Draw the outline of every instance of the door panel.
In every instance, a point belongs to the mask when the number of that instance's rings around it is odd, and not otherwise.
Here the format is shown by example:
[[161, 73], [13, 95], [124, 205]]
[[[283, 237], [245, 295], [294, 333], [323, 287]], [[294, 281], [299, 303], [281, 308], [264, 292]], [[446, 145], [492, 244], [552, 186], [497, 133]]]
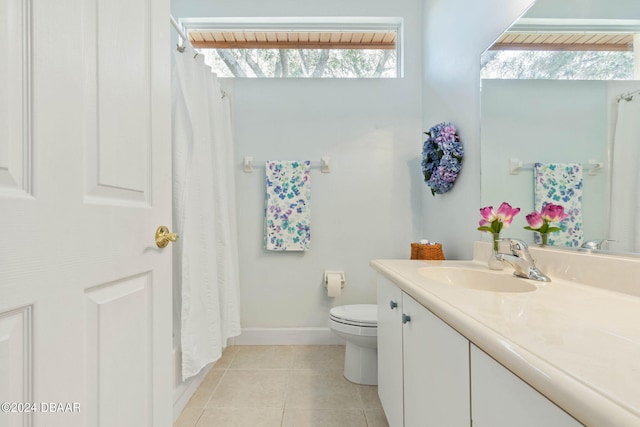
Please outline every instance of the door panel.
[[83, 37], [87, 51], [85, 104], [91, 108], [86, 109], [85, 116], [87, 168], [87, 201], [120, 205], [124, 204], [149, 202], [151, 181], [150, 169], [151, 125], [151, 58], [147, 50], [153, 41], [150, 28], [151, 4], [148, 0], [123, 1], [91, 0], [84, 3], [86, 19], [92, 25], [85, 25]]
[[[32, 334], [31, 325], [31, 313], [32, 307], [25, 307], [0, 314], [0, 404], [7, 402], [18, 402], [22, 403], [31, 401], [32, 392], [31, 381], [32, 358], [31, 353]], [[3, 408], [0, 412], [0, 426], [27, 425], [31, 416], [26, 413], [12, 415]]]
[[30, 49], [30, 0], [5, 0], [0, 5], [0, 64], [0, 195], [25, 196], [31, 194], [31, 135], [30, 131], [31, 119], [29, 107], [30, 89], [30, 65], [29, 61]]
[[[87, 391], [89, 418], [97, 421], [95, 425], [114, 426], [127, 425], [152, 426], [152, 384], [151, 380], [152, 328], [151, 312], [152, 308], [151, 274], [146, 273], [87, 290], [87, 369], [88, 387]], [[118, 407], [117, 411], [108, 410], [113, 407]]]

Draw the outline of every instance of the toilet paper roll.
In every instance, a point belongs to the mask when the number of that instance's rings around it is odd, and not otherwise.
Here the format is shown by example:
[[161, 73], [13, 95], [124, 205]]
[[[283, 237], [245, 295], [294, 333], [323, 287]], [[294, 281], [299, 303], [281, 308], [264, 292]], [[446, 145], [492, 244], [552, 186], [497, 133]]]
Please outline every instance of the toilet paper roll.
[[336, 273], [328, 273], [327, 276], [327, 291], [329, 297], [337, 297], [341, 295], [342, 284], [341, 281], [341, 275]]

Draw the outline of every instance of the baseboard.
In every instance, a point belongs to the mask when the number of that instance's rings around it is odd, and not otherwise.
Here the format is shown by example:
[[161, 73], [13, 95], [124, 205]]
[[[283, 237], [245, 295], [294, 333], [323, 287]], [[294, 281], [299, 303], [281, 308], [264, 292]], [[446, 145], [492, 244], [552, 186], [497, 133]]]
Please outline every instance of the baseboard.
[[344, 344], [344, 340], [339, 337], [327, 327], [318, 327], [316, 328], [243, 328], [241, 335], [229, 340], [229, 344], [234, 345], [340, 345]]

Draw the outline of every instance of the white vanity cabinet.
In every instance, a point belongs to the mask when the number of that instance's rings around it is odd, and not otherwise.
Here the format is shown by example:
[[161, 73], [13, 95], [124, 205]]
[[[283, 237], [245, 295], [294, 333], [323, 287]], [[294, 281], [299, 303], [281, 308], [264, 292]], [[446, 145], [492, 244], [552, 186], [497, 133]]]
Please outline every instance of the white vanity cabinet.
[[378, 276], [378, 383], [380, 398], [390, 427], [470, 426], [469, 342], [425, 308], [399, 289], [395, 284], [382, 276]]
[[471, 356], [471, 383], [473, 427], [537, 427], [542, 426], [565, 427], [574, 427], [583, 426], [579, 422], [478, 348], [472, 344], [470, 352]]

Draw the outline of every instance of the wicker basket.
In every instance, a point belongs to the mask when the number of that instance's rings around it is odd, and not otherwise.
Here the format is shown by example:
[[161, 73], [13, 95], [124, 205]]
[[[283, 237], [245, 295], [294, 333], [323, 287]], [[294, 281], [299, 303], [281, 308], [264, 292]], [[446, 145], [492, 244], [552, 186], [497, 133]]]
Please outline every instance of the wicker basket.
[[445, 259], [441, 243], [431, 244], [411, 243], [411, 260], [445, 260]]

